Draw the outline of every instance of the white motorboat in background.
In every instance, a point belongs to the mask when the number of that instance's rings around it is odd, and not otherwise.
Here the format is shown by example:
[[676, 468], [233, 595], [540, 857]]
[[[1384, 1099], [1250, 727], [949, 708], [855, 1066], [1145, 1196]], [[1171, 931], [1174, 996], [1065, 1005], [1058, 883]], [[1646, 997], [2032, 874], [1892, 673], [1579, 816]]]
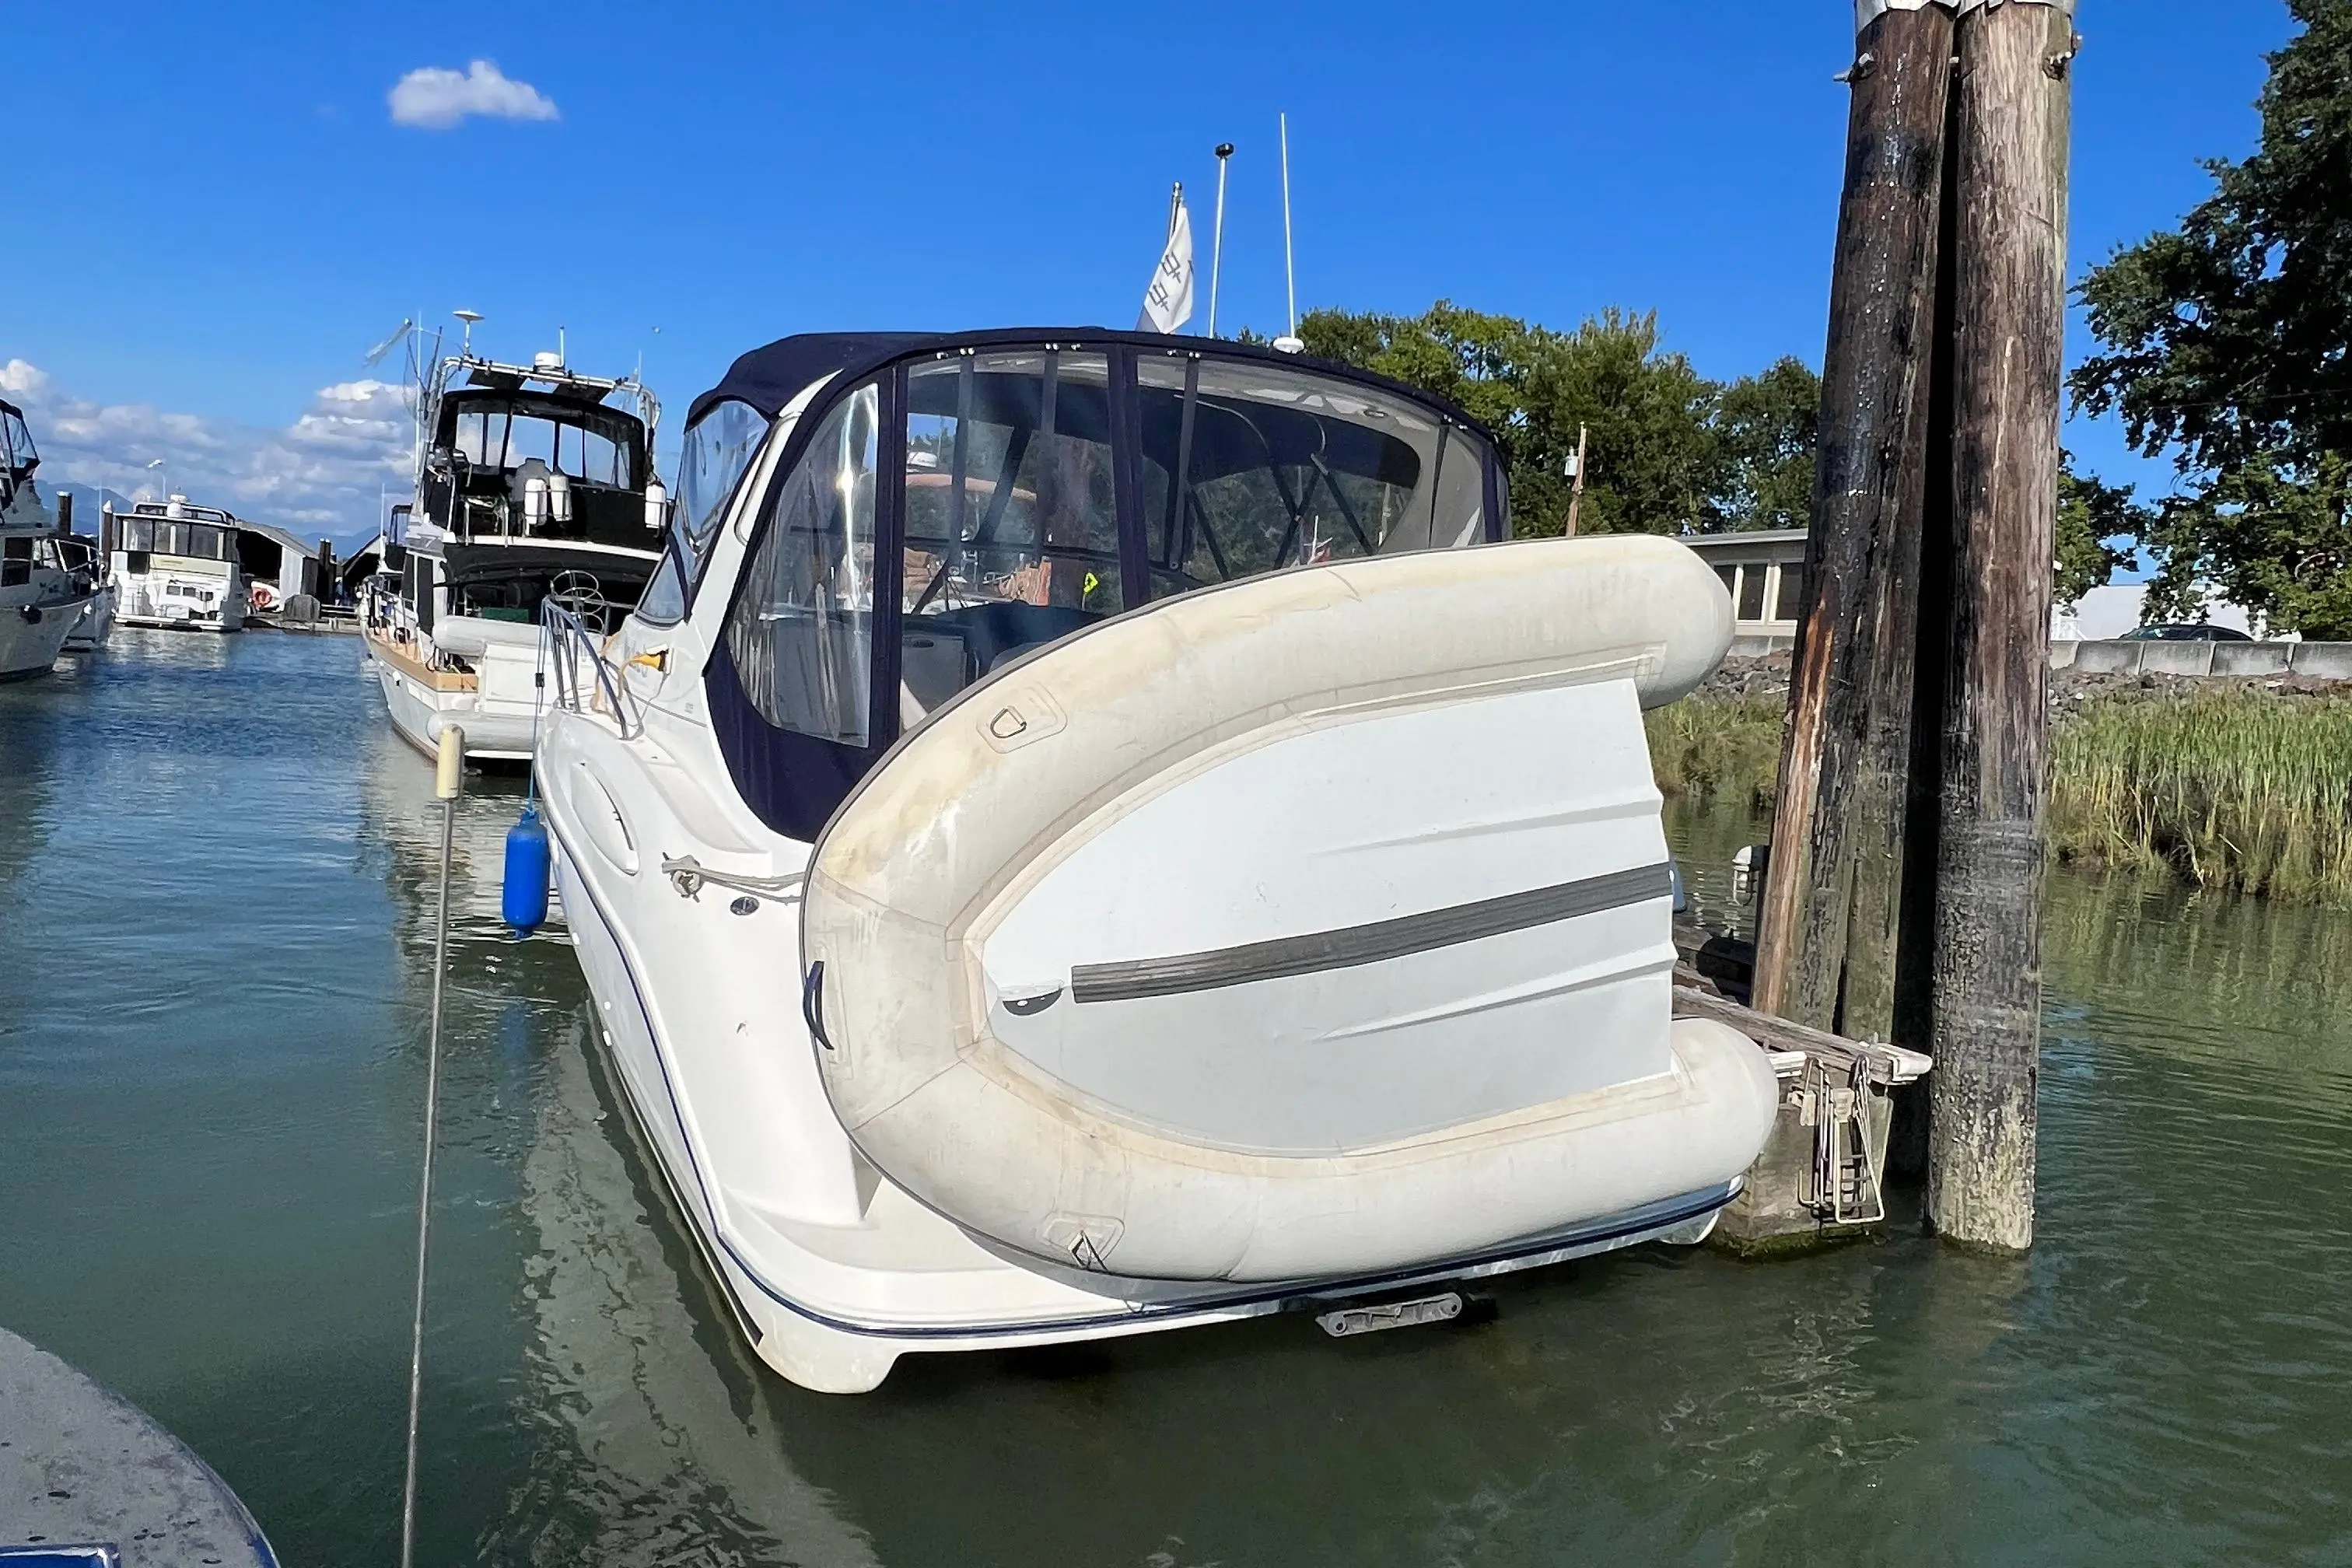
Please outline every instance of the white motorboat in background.
[[185, 496], [174, 493], [164, 501], [138, 501], [129, 512], [111, 512], [106, 529], [112, 541], [109, 578], [117, 592], [114, 618], [126, 626], [229, 633], [243, 629], [248, 606], [247, 587], [237, 551], [238, 519], [222, 509], [191, 504]]
[[445, 724], [461, 725], [468, 758], [527, 761], [541, 700], [539, 605], [551, 596], [588, 624], [606, 627], [635, 605], [656, 564], [667, 500], [651, 465], [659, 405], [640, 383], [575, 374], [554, 353], [540, 353], [529, 366], [477, 357], [469, 351], [434, 360], [418, 397], [416, 501], [395, 509], [382, 548], [382, 567], [361, 593], [367, 650], [395, 728], [415, 746], [433, 752]]
[[69, 568], [60, 550], [55, 521], [41, 501], [33, 478], [40, 460], [20, 411], [14, 404], [0, 400], [0, 680], [37, 676], [52, 668], [69, 634], [81, 620], [93, 597], [90, 582]]
[[1696, 685], [1728, 647], [1732, 608], [1716, 576], [1684, 546], [1651, 537], [1509, 542], [1504, 476], [1489, 438], [1456, 410], [1377, 377], [1223, 342], [1079, 329], [947, 336], [796, 337], [747, 354], [692, 409], [661, 569], [615, 637], [550, 605], [551, 704], [535, 763], [564, 907], [619, 1079], [709, 1264], [763, 1360], [809, 1388], [871, 1389], [901, 1354], [1103, 1338], [1311, 1306], [1333, 1332], [1459, 1310], [1458, 1282], [1637, 1243], [1702, 1238], [1763, 1144], [1779, 1098], [1766, 1053], [1723, 1026], [1671, 1017], [1671, 874], [1640, 715]]

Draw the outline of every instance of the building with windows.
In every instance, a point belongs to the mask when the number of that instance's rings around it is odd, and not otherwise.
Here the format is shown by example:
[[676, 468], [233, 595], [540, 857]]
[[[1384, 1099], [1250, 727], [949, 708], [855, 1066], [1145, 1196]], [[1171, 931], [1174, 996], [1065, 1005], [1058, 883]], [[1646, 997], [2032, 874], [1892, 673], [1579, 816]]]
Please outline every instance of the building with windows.
[[1808, 530], [1789, 528], [1685, 536], [1682, 541], [1704, 558], [1724, 582], [1735, 607], [1734, 655], [1752, 656], [1791, 648], [1801, 608]]

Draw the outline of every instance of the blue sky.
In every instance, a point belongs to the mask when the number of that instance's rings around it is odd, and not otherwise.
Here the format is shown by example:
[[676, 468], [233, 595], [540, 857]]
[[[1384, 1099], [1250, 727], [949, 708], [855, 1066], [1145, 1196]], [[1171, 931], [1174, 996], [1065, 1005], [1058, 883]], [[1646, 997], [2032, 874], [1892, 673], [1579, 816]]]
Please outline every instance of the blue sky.
[[[1171, 180], [1184, 180], [1205, 254], [1218, 141], [1234, 141], [1221, 325], [1277, 329], [1284, 316], [1276, 113], [1290, 112], [1300, 304], [1415, 311], [1438, 298], [1566, 326], [1609, 305], [1657, 310], [1668, 343], [1718, 377], [1793, 353], [1819, 364], [1843, 145], [1853, 7], [1843, 0], [1445, 6], [1262, 3], [1207, 5], [798, 5], [16, 6], [10, 11], [6, 237], [0, 249], [0, 377], [32, 409], [54, 479], [131, 485], [159, 455], [175, 487], [319, 533], [364, 529], [405, 445], [395, 407], [361, 356], [405, 314], [482, 310], [484, 345], [509, 356], [552, 346], [560, 325], [580, 368], [645, 371], [674, 413], [744, 348], [796, 330], [1131, 321], [1157, 251]], [[2263, 61], [2291, 26], [2280, 0], [2083, 0], [2074, 185], [2074, 270], [2176, 217], [2207, 188], [2197, 160], [2250, 149]], [[394, 122], [388, 95], [409, 72], [480, 59], [552, 106], [553, 118], [467, 118], [444, 130]], [[2161, 485], [2166, 470], [2130, 460], [2115, 431], [2077, 426], [2068, 440], [2100, 472]]]

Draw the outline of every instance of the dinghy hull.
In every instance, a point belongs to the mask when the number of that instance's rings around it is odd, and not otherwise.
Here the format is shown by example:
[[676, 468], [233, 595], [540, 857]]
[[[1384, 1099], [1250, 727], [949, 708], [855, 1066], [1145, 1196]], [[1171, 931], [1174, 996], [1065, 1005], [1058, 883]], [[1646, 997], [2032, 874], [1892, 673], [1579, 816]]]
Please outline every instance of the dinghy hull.
[[1761, 1148], [1778, 1098], [1764, 1054], [1731, 1031], [1671, 1026], [1671, 882], [1640, 710], [1685, 692], [1721, 658], [1730, 608], [1713, 574], [1671, 542], [1622, 538], [1393, 557], [1287, 574], [1174, 600], [1050, 648], [930, 718], [864, 782], [816, 845], [803, 915], [803, 1000], [828, 1097], [862, 1152], [925, 1203], [1006, 1247], [1078, 1268], [1155, 1279], [1270, 1281], [1417, 1267], [1733, 1181]]

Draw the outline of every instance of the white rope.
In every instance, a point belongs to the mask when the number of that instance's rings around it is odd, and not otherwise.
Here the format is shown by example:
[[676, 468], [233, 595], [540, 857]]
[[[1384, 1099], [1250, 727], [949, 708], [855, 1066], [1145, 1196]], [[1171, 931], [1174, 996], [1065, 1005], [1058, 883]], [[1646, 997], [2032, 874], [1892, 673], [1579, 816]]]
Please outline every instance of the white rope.
[[401, 1531], [401, 1566], [413, 1568], [422, 1380], [422, 1358], [434, 1163], [437, 1124], [437, 1083], [441, 1045], [455, 804], [462, 762], [462, 731], [453, 728], [442, 736], [442, 758], [436, 787], [442, 807], [441, 842], [424, 1121], [424, 1147], [417, 1226], [415, 1279]]

